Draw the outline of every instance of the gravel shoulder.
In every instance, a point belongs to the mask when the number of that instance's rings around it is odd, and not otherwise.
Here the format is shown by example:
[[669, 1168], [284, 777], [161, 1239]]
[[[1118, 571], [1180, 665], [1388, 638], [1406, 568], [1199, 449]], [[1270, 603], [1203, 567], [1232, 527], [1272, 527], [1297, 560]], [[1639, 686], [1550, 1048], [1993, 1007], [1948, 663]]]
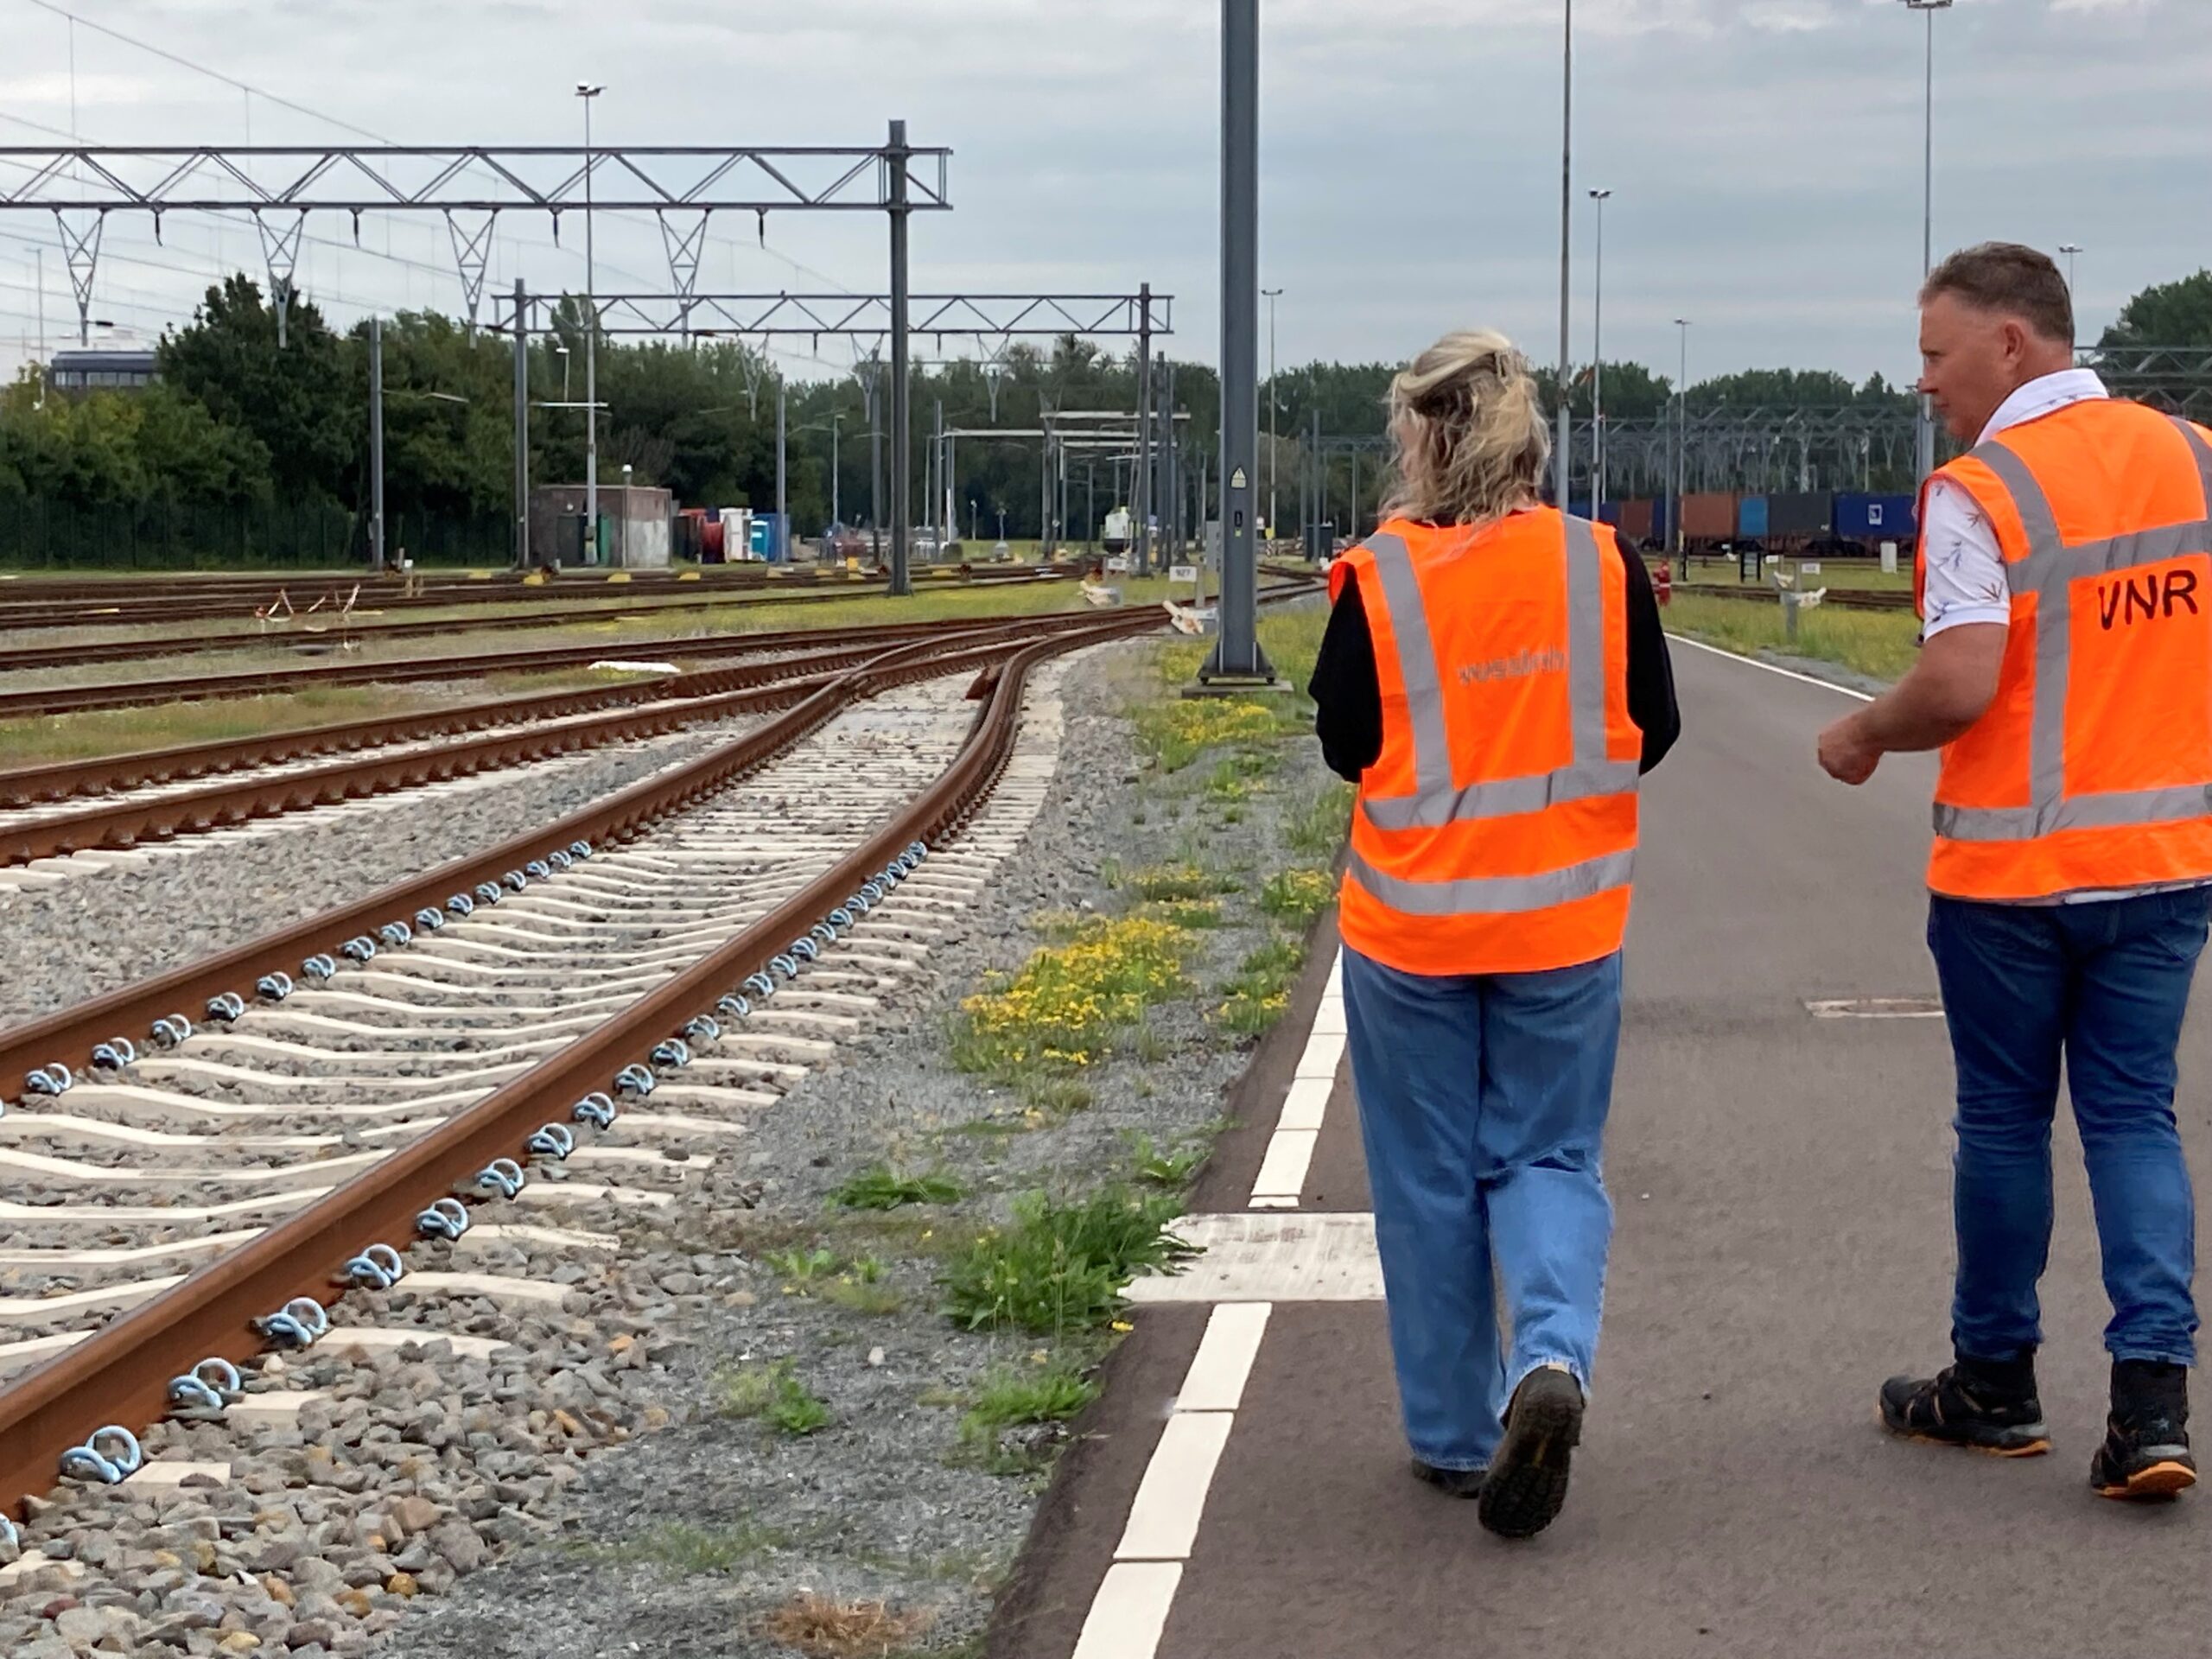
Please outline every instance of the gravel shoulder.
[[[647, 1432], [575, 1469], [531, 1541], [443, 1595], [414, 1603], [377, 1650], [432, 1659], [574, 1659], [613, 1653], [695, 1656], [975, 1655], [1057, 1454], [1082, 1421], [963, 1427], [979, 1399], [1006, 1386], [1092, 1369], [1118, 1336], [1103, 1320], [1047, 1332], [961, 1328], [944, 1314], [947, 1264], [988, 1230], [1014, 1230], [1022, 1194], [1080, 1195], [1110, 1181], [1172, 1201], [1208, 1143], [1252, 1046], [1250, 971], [1262, 957], [1279, 969], [1301, 921], [1262, 908], [1278, 872], [1329, 861], [1313, 830], [1334, 791], [1287, 703], [1266, 737], [1200, 748], [1172, 772], [1146, 756], [1128, 712], [1137, 701], [1172, 709], [1159, 645], [1087, 652], [1058, 683], [1065, 729], [1044, 809], [980, 899], [951, 916], [931, 950], [934, 972], [888, 995], [871, 1023], [753, 1123], [742, 1151], [707, 1176], [709, 1200], [671, 1218], [624, 1219], [623, 1276], [658, 1290], [653, 1367], [625, 1377], [626, 1408]], [[954, 1065], [962, 1000], [1092, 918], [1136, 914], [1146, 893], [1195, 886], [1207, 896], [1174, 904], [1188, 920], [1186, 988], [1151, 1006], [1141, 1027], [1056, 1078], [995, 1081]], [[957, 1193], [880, 1212], [845, 1209], [833, 1197], [861, 1172], [885, 1166], [948, 1180]], [[779, 1389], [813, 1402], [822, 1418], [760, 1404]]]

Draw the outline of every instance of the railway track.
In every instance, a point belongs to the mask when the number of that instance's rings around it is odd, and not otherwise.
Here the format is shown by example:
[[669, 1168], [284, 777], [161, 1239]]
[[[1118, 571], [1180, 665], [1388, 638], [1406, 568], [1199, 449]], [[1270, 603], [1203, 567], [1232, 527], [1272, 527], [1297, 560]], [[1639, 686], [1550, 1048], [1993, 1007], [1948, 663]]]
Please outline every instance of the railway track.
[[[1849, 589], [1828, 588], [1821, 603], [1840, 609], [1891, 612], [1913, 610], [1914, 603], [1912, 594], [1901, 590]], [[1677, 583], [1673, 590], [1676, 594], [1764, 602], [1771, 605], [1778, 602], [1777, 592], [1770, 588], [1700, 584]]]
[[[926, 955], [931, 907], [956, 905], [985, 877], [989, 847], [944, 847], [1014, 761], [1027, 678], [1059, 652], [1155, 627], [1154, 613], [1126, 611], [1073, 626], [1034, 623], [886, 648], [731, 743], [556, 823], [293, 927], [0, 1036], [0, 1077], [25, 1079], [18, 1109], [0, 1119], [0, 1163], [22, 1196], [1, 1210], [0, 1367], [33, 1365], [0, 1392], [0, 1506], [48, 1493], [67, 1459], [72, 1504], [127, 1506], [164, 1479], [226, 1480], [206, 1456], [239, 1435], [283, 1432], [320, 1405], [287, 1385], [302, 1364], [268, 1356], [333, 1321], [316, 1349], [324, 1372], [381, 1354], [389, 1363], [499, 1363], [525, 1382], [562, 1357], [563, 1262], [611, 1245], [624, 1210], [671, 1204], [742, 1135], [744, 1113], [764, 1109]], [[181, 1402], [188, 1421], [148, 1430], [149, 1470], [131, 1475], [128, 1438]]]
[[[688, 597], [696, 602], [817, 586], [839, 588], [886, 582], [887, 571], [849, 572], [842, 568], [748, 565], [706, 568], [696, 572], [570, 572], [533, 582], [508, 571], [476, 578], [322, 575], [294, 579], [234, 575], [179, 575], [96, 581], [31, 576], [0, 582], [0, 630], [53, 626], [105, 626], [137, 621], [244, 620], [282, 599], [298, 613], [340, 605], [352, 594], [379, 612], [494, 603], [591, 604], [613, 598]], [[916, 585], [954, 584], [995, 567], [922, 566], [912, 572]]]
[[[0, 812], [0, 868], [92, 851], [124, 850], [262, 819], [662, 735], [696, 725], [784, 709], [884, 651], [882, 639], [830, 638], [818, 649], [661, 678], [641, 698], [607, 692], [605, 709], [579, 708], [592, 694], [518, 699], [479, 708], [463, 724], [481, 724], [486, 708], [500, 711], [489, 730], [440, 741], [438, 719], [358, 721], [312, 732], [0, 773], [0, 798], [16, 809]], [[1020, 638], [1092, 625], [1089, 613], [1033, 621], [938, 625], [922, 636], [975, 642]], [[369, 750], [330, 759], [332, 751], [365, 746]], [[209, 772], [223, 773], [219, 782], [199, 781]]]
[[[463, 679], [587, 667], [622, 649], [615, 641], [592, 644], [361, 661], [343, 660], [264, 669], [0, 690], [0, 720], [293, 692], [310, 687]], [[822, 639], [823, 630], [803, 628], [632, 641], [662, 657], [677, 656], [696, 662], [788, 649]], [[876, 638], [912, 637], [919, 630], [945, 623], [880, 624]]]
[[[656, 618], [696, 611], [703, 626], [721, 606], [780, 607], [829, 603], [881, 595], [888, 592], [886, 585], [850, 582], [814, 591], [743, 590], [719, 592], [694, 584], [674, 597], [649, 597], [637, 602], [540, 611], [521, 615], [462, 616], [411, 621], [347, 623], [295, 630], [287, 626], [212, 633], [0, 647], [0, 673], [100, 663], [153, 660], [166, 658], [293, 648], [322, 651], [449, 634], [520, 631]], [[1024, 585], [1064, 579], [1058, 569], [1030, 568], [1015, 571], [976, 573], [971, 581], [981, 586]], [[515, 590], [503, 596], [513, 603], [535, 602], [529, 590]], [[31, 626], [0, 615], [0, 629]], [[175, 620], [175, 615], [162, 613], [143, 620]], [[126, 620], [102, 617], [102, 626]]]

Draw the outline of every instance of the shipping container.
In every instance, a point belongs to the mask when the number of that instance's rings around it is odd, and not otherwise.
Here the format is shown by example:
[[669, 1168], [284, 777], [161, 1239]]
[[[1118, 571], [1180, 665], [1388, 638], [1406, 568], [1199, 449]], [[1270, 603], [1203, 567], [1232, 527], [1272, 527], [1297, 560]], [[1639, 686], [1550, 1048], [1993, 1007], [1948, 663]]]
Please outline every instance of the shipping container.
[[1650, 505], [1651, 516], [1649, 542], [1664, 548], [1671, 548], [1673, 527], [1675, 517], [1674, 498], [1662, 496], [1654, 499]]
[[1775, 541], [1810, 541], [1825, 537], [1830, 533], [1834, 517], [1834, 496], [1827, 493], [1771, 493], [1768, 502], [1768, 537]]
[[1681, 522], [1686, 544], [1703, 546], [1732, 540], [1736, 533], [1736, 496], [1729, 493], [1691, 493], [1681, 499]]
[[1885, 540], [1897, 542], [1902, 550], [1916, 539], [1916, 500], [1911, 495], [1842, 493], [1835, 497], [1833, 531], [1837, 542], [1859, 543], [1860, 552], [1878, 552], [1880, 543]]
[[1610, 500], [1599, 505], [1596, 521], [1619, 528], [1621, 522], [1621, 502]]
[[1649, 499], [1631, 499], [1611, 504], [1618, 515], [1615, 521], [1624, 534], [1633, 543], [1640, 544], [1652, 538], [1653, 504]]
[[1738, 509], [1737, 533], [1740, 538], [1758, 539], [1768, 535], [1768, 499], [1763, 495], [1746, 495], [1740, 498]]

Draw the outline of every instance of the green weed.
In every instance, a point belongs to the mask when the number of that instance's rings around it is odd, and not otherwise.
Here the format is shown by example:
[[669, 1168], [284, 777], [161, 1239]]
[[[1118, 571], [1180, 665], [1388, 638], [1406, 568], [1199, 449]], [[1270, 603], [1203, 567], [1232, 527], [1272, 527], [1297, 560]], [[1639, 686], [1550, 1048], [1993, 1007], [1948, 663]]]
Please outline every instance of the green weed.
[[1281, 870], [1263, 883], [1258, 901], [1263, 912], [1301, 928], [1309, 925], [1327, 908], [1335, 897], [1335, 880], [1325, 870], [1301, 868]]
[[786, 1359], [772, 1365], [749, 1365], [720, 1374], [714, 1379], [716, 1408], [726, 1417], [761, 1420], [783, 1433], [798, 1438], [811, 1433], [830, 1423], [829, 1408], [810, 1394], [795, 1375], [793, 1361]]
[[860, 1172], [840, 1186], [832, 1196], [837, 1205], [849, 1210], [887, 1211], [911, 1205], [941, 1205], [957, 1202], [964, 1194], [957, 1181], [939, 1173], [918, 1175], [900, 1173], [881, 1164]]
[[986, 1230], [969, 1249], [952, 1261], [944, 1279], [948, 1317], [969, 1330], [1012, 1326], [1046, 1334], [1102, 1326], [1121, 1312], [1122, 1288], [1141, 1271], [1166, 1268], [1192, 1253], [1190, 1247], [1165, 1230], [1180, 1207], [1171, 1194], [1141, 1195], [1112, 1185], [1078, 1200], [1064, 1202], [1036, 1192], [1016, 1199], [1010, 1225]]

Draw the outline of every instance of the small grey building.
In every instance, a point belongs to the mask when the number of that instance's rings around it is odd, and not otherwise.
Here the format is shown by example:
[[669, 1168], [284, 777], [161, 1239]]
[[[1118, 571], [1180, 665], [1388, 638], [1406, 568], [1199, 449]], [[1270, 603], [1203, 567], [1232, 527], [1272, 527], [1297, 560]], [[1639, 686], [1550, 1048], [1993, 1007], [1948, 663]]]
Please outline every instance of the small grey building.
[[530, 525], [531, 558], [535, 563], [631, 569], [665, 569], [671, 563], [674, 510], [671, 493], [661, 488], [602, 485], [598, 491], [599, 527], [595, 543], [586, 525], [587, 486], [576, 484], [536, 487], [531, 493]]

